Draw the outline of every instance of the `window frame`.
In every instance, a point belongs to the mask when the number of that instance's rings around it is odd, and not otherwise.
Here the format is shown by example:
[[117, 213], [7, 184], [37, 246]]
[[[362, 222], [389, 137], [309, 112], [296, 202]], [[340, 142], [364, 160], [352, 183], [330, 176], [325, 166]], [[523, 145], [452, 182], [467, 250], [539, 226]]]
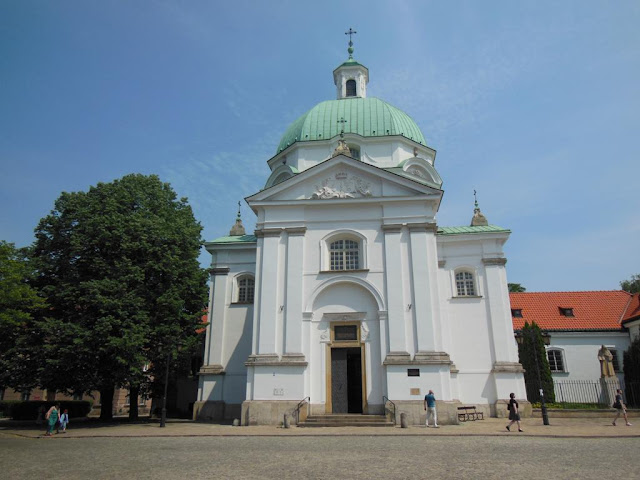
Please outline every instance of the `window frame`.
[[523, 316], [522, 309], [514, 309], [512, 308], [511, 310], [512, 318], [523, 318]]
[[[347, 143], [351, 153], [352, 153], [351, 157], [357, 160], [361, 160], [361, 155], [362, 153], [360, 145], [353, 143]], [[353, 154], [357, 152], [356, 156]]]
[[[358, 95], [358, 83], [355, 78], [350, 78], [345, 81], [345, 98], [350, 98], [357, 97]], [[353, 94], [350, 94], [350, 90], [349, 86], [353, 84]], [[349, 83], [352, 82], [354, 83]]]
[[[233, 292], [233, 299], [232, 304], [243, 305], [253, 305], [255, 302], [255, 274], [248, 272], [243, 272], [238, 274], [234, 277]], [[249, 289], [249, 285], [245, 286], [240, 283], [246, 280], [251, 280], [253, 283]], [[246, 297], [242, 298], [243, 297], [242, 293], [244, 288], [247, 288]], [[246, 299], [250, 296], [251, 298], [250, 300]], [[248, 293], [251, 292], [251, 295]]]
[[[549, 365], [550, 371], [552, 374], [557, 373], [568, 373], [564, 349], [557, 347], [548, 347], [546, 350], [547, 361]], [[554, 357], [559, 357], [562, 369], [557, 369], [558, 362], [558, 358], [554, 358], [553, 363], [550, 358], [550, 354], [553, 354]]]
[[623, 367], [621, 363], [622, 358], [619, 354], [618, 349], [614, 347], [607, 347], [607, 348], [610, 352], [612, 355], [612, 363], [614, 370], [615, 373], [623, 373]]
[[[468, 267], [459, 267], [453, 271], [453, 286], [454, 298], [477, 298], [482, 296], [479, 289], [479, 285], [477, 272], [473, 269]], [[461, 274], [466, 274], [471, 276], [473, 290], [472, 294], [468, 293], [468, 287], [466, 283], [469, 279], [463, 279], [464, 285], [464, 293], [462, 294], [459, 293], [458, 284], [458, 279], [457, 277]]]
[[[321, 254], [320, 272], [325, 273], [343, 273], [368, 271], [367, 246], [367, 238], [361, 233], [351, 230], [341, 230], [332, 232], [323, 238], [320, 244]], [[358, 259], [358, 264], [356, 269], [332, 269], [331, 264], [332, 254], [331, 245], [341, 240], [345, 240], [353, 242], [357, 245]]]

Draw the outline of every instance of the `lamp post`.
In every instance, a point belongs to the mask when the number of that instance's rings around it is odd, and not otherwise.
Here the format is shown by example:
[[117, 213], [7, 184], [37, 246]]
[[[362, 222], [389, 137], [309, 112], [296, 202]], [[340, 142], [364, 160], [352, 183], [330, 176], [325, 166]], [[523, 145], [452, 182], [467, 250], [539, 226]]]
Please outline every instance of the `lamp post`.
[[[542, 382], [537, 350], [537, 343], [535, 333], [533, 329], [529, 329], [528, 332], [533, 350], [537, 376], [538, 380], [539, 391], [541, 403], [541, 409], [543, 424], [548, 426], [549, 424], [548, 414]], [[519, 343], [523, 343], [524, 339], [521, 335], [519, 338], [518, 336]]]
[[166, 415], [167, 411], [166, 407], [168, 386], [169, 372], [169, 367], [171, 356], [171, 351], [167, 355], [167, 359], [165, 373], [164, 392], [163, 396], [163, 400], [161, 412], [160, 427], [163, 428], [166, 426]]

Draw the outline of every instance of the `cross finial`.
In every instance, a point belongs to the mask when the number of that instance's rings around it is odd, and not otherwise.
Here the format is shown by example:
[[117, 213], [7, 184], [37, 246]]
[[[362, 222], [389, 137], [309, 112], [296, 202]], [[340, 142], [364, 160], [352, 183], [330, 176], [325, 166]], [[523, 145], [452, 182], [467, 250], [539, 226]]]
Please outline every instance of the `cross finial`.
[[340, 137], [343, 138], [344, 136], [344, 124], [348, 121], [343, 118], [345, 117], [341, 117], [336, 123], [341, 124], [341, 126]]
[[354, 50], [353, 48], [352, 35], [358, 33], [355, 31], [350, 27], [348, 32], [345, 32], [345, 35], [349, 35], [349, 46], [348, 51], [349, 55], [349, 59], [352, 59], [352, 55]]
[[240, 219], [241, 217], [241, 203], [242, 202], [238, 201], [238, 209], [237, 218]]
[[475, 204], [475, 208], [478, 208], [478, 204], [476, 191], [474, 188], [474, 196]]

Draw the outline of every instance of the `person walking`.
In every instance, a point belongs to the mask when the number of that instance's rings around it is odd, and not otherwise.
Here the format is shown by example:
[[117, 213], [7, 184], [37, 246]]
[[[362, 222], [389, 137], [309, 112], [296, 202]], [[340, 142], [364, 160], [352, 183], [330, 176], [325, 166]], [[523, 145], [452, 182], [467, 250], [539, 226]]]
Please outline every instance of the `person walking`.
[[613, 403], [613, 408], [617, 409], [617, 412], [612, 424], [616, 427], [616, 421], [620, 416], [621, 412], [626, 422], [626, 426], [630, 426], [632, 425], [628, 420], [626, 409], [626, 406], [623, 401], [622, 389], [617, 389], [617, 391], [614, 404]]
[[510, 392], [510, 399], [508, 404], [509, 416], [510, 423], [506, 427], [507, 430], [510, 431], [510, 427], [515, 423], [517, 423], [519, 432], [524, 432], [521, 428], [520, 419], [520, 415], [518, 409], [519, 406], [517, 401], [515, 399], [515, 394]]
[[66, 427], [69, 422], [68, 410], [66, 408], [63, 413], [60, 416], [60, 427], [61, 433], [66, 433]]
[[436, 401], [435, 396], [432, 390], [429, 390], [427, 395], [425, 396], [424, 403], [424, 408], [427, 413], [426, 416], [426, 427], [430, 427], [429, 421], [430, 415], [433, 419], [434, 427], [439, 428], [437, 422]]
[[60, 404], [55, 404], [57, 405], [52, 406], [46, 414], [46, 418], [48, 427], [47, 433], [44, 436], [51, 436], [54, 428], [58, 422], [59, 416]]

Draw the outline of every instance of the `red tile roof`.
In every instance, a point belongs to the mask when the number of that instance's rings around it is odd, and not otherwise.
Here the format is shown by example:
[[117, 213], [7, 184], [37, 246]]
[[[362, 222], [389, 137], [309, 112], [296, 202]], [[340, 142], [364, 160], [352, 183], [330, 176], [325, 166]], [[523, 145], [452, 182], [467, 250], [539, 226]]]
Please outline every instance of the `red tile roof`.
[[[526, 321], [530, 323], [534, 322], [543, 330], [618, 330], [622, 329], [621, 322], [626, 316], [632, 295], [624, 291], [581, 291], [577, 292], [536, 292], [510, 293], [511, 309], [522, 309], [522, 318], [512, 318], [514, 330], [520, 330]], [[564, 316], [561, 312], [560, 308], [572, 308], [574, 316], [570, 317]]]
[[633, 294], [633, 296], [628, 306], [624, 315], [623, 322], [624, 323], [628, 321], [636, 320], [640, 318], [640, 293]]

